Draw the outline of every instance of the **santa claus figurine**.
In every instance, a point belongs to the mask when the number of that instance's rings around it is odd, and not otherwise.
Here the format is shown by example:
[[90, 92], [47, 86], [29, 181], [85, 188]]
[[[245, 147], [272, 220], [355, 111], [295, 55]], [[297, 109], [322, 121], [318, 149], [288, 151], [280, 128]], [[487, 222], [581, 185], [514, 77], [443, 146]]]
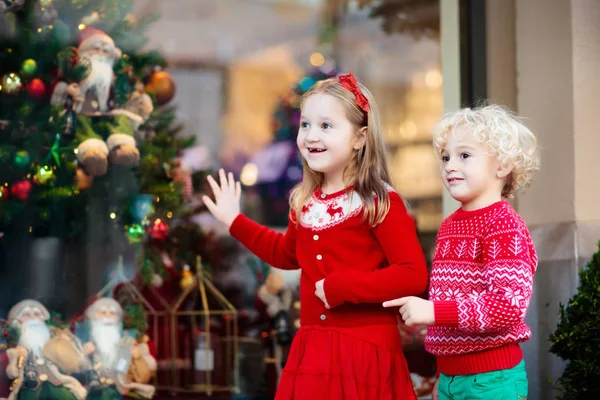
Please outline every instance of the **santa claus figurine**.
[[23, 300], [14, 306], [9, 312], [9, 321], [20, 326], [20, 334], [18, 346], [7, 350], [8, 364], [6, 371], [8, 378], [13, 380], [8, 400], [27, 399], [57, 399], [82, 400], [86, 398], [87, 393], [85, 389], [75, 378], [61, 373], [58, 366], [44, 356], [44, 351], [51, 341], [51, 332], [46, 322], [49, 318], [49, 314], [46, 308], [36, 300]]
[[[130, 98], [137, 106], [125, 106], [123, 110], [112, 110], [109, 103], [114, 76], [113, 67], [121, 57], [121, 51], [106, 33], [94, 28], [88, 27], [80, 32], [78, 49], [79, 53], [79, 64], [87, 65], [88, 73], [80, 83], [59, 82], [54, 88], [51, 103], [65, 105], [77, 113], [75, 135], [79, 143], [77, 152], [78, 162], [87, 174], [94, 176], [104, 175], [107, 171], [109, 159], [112, 164], [125, 165], [134, 165], [139, 159], [139, 152], [136, 146], [134, 131], [140, 121], [133, 126], [131, 116], [135, 113], [125, 108], [132, 108], [144, 114], [142, 119], [147, 118], [152, 109], [152, 103], [148, 96], [137, 93]], [[96, 122], [103, 121], [102, 127]]]
[[102, 298], [97, 300], [88, 307], [85, 314], [90, 326], [90, 341], [84, 345], [84, 353], [92, 358], [95, 371], [97, 375], [88, 382], [88, 399], [120, 399], [127, 395], [133, 395], [137, 398], [152, 398], [155, 392], [154, 386], [148, 384], [156, 371], [156, 361], [150, 353], [147, 343], [139, 343], [132, 337], [124, 336], [122, 326], [123, 310], [118, 302], [110, 298]]

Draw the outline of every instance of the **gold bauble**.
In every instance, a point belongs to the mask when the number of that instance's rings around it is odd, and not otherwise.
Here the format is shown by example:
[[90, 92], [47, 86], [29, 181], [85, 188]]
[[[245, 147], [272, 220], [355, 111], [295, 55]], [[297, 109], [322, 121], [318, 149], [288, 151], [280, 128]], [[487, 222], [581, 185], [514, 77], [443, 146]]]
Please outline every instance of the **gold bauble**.
[[1, 78], [0, 85], [0, 91], [9, 94], [15, 94], [20, 91], [22, 87], [22, 83], [20, 77], [15, 73], [8, 73]]
[[176, 90], [175, 83], [169, 73], [165, 71], [157, 71], [152, 74], [149, 81], [146, 86], [146, 90], [155, 94], [158, 105], [162, 105], [166, 104], [171, 101], [175, 94]]

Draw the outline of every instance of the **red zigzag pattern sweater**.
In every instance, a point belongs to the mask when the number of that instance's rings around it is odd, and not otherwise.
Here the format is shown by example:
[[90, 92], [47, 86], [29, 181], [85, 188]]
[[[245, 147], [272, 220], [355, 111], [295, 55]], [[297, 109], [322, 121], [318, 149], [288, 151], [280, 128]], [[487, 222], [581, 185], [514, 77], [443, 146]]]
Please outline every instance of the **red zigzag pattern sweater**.
[[471, 211], [457, 210], [442, 223], [438, 234], [430, 282], [429, 298], [434, 302], [435, 324], [429, 327], [425, 341], [426, 349], [437, 357], [438, 371], [447, 375], [463, 375], [512, 368], [522, 360], [522, 353], [518, 344], [529, 339], [532, 333], [524, 320], [532, 293], [533, 277], [537, 264], [536, 252], [526, 224], [508, 202], [500, 201], [482, 209]]

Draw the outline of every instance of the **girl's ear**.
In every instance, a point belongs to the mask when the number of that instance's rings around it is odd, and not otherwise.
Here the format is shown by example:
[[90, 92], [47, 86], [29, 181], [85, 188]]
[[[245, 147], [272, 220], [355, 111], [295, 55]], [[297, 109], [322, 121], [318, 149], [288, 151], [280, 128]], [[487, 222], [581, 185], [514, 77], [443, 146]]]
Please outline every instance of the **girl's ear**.
[[355, 150], [360, 150], [365, 145], [367, 137], [366, 138], [367, 132], [368, 127], [363, 127], [358, 130], [355, 138], [355, 142], [353, 146], [354, 151]]

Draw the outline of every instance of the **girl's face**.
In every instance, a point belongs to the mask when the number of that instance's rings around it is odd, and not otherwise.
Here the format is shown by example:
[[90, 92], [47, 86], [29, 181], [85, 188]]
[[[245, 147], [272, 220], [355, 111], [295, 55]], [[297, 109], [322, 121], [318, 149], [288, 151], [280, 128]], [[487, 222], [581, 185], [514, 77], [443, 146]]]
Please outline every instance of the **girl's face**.
[[327, 94], [318, 93], [310, 96], [305, 100], [301, 112], [300, 126], [297, 138], [297, 144], [302, 156], [313, 171], [324, 173], [326, 184], [335, 186], [344, 185], [343, 178], [343, 172], [352, 160], [353, 152], [359, 149], [364, 145], [366, 138], [365, 133], [358, 133], [357, 129], [348, 119], [342, 103], [337, 98]]

